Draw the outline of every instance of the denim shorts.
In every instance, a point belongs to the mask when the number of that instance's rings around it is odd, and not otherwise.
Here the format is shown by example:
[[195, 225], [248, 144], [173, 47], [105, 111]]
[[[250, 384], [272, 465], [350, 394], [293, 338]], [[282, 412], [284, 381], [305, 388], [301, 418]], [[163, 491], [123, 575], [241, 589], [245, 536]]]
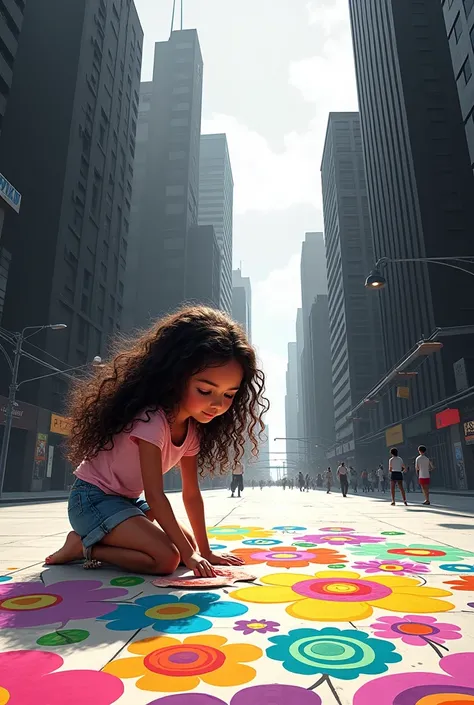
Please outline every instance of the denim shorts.
[[99, 542], [118, 525], [129, 518], [137, 516], [143, 516], [150, 508], [144, 499], [132, 499], [117, 495], [107, 494], [98, 487], [92, 484], [77, 478], [74, 483], [69, 497], [68, 510], [69, 520], [74, 531], [81, 537], [84, 547], [88, 548]]

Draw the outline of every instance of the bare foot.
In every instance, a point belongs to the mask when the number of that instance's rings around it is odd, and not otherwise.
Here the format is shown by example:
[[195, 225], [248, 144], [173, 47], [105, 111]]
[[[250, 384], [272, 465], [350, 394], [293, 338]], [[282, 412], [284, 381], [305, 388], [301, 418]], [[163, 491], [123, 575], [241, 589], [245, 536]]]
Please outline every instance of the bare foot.
[[75, 531], [70, 531], [62, 548], [57, 551], [46, 558], [45, 563], [47, 565], [52, 565], [68, 563], [83, 558], [83, 549], [81, 540], [79, 536]]

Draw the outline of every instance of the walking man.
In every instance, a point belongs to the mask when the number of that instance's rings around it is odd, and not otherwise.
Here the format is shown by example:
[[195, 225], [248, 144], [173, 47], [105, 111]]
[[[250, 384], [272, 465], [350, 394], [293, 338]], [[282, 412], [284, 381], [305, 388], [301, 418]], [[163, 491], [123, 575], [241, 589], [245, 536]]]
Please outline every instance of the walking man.
[[342, 461], [337, 470], [337, 475], [339, 478], [342, 493], [343, 497], [347, 496], [349, 486], [348, 479], [348, 469]]
[[415, 462], [415, 467], [418, 478], [418, 480], [425, 498], [424, 505], [430, 505], [430, 495], [429, 491], [430, 483], [430, 474], [433, 468], [431, 461], [426, 455], [426, 446], [420, 445], [418, 449], [419, 454]]
[[327, 491], [328, 495], [331, 492], [332, 484], [333, 477], [331, 467], [328, 467], [326, 473], [325, 472], [326, 481]]
[[241, 493], [243, 490], [243, 468], [241, 465], [237, 465], [233, 470], [232, 474], [231, 495], [232, 499], [236, 490], [237, 490], [239, 499], [241, 497]]

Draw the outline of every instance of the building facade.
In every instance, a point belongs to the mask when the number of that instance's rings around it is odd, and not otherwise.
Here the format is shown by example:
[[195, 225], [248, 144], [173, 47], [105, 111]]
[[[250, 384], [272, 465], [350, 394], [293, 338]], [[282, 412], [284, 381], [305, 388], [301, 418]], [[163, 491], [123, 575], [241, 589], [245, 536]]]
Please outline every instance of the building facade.
[[319, 446], [321, 451], [318, 455], [318, 472], [325, 469], [325, 454], [334, 446], [335, 436], [335, 422], [333, 398], [333, 380], [331, 350], [329, 308], [327, 295], [317, 295], [311, 308], [310, 317], [310, 339], [313, 381], [314, 385], [314, 425], [317, 430], [317, 436], [314, 443]]
[[252, 335], [252, 312], [251, 285], [249, 277], [243, 277], [240, 269], [232, 270], [232, 285], [233, 289], [232, 312], [232, 318], [236, 321], [241, 324], [250, 340]]
[[187, 255], [190, 229], [198, 224], [199, 164], [203, 65], [197, 32], [193, 30], [173, 31], [169, 40], [155, 44], [153, 81], [142, 85], [137, 138], [136, 171], [132, 203], [133, 207], [130, 247], [130, 264], [127, 274], [127, 287], [126, 318], [128, 327], [144, 327], [159, 316], [176, 308], [186, 301], [188, 294], [186, 285]]
[[449, 45], [462, 113], [470, 155], [471, 166], [474, 170], [474, 79], [472, 78], [474, 70], [474, 0], [442, 0], [442, 4]]
[[330, 113], [321, 167], [327, 265], [330, 339], [332, 366], [332, 393], [334, 401], [336, 444], [335, 456], [354, 459], [356, 437], [365, 435], [371, 430], [367, 420], [361, 420], [355, 427], [352, 419], [348, 418], [348, 412], [376, 383], [384, 371], [381, 361], [383, 354], [378, 298], [363, 287], [364, 280], [374, 263], [374, 255], [369, 215], [360, 121], [359, 113]]
[[[1, 242], [11, 255], [1, 326], [17, 332], [25, 326], [58, 323], [68, 324], [66, 330], [39, 332], [32, 342], [50, 355], [47, 359], [64, 368], [90, 364], [94, 356], [106, 354], [111, 337], [121, 328], [138, 106], [143, 33], [133, 2], [79, 0], [71, 4], [53, 0], [27, 2], [11, 88], [0, 141], [3, 168], [22, 194], [21, 214], [7, 213]], [[46, 410], [61, 413], [68, 381], [60, 375], [35, 383], [26, 384], [19, 389], [19, 398]], [[44, 468], [35, 475], [36, 490], [48, 485], [55, 490], [64, 488], [65, 470], [58, 452], [49, 477]], [[14, 467], [16, 489], [30, 489], [32, 460], [24, 474]], [[21, 367], [22, 378], [37, 377], [48, 371], [24, 360]], [[0, 392], [7, 393], [10, 373], [2, 369]], [[9, 474], [12, 463], [7, 470], [6, 487], [10, 486]], [[45, 433], [52, 445], [56, 435]]]
[[298, 373], [297, 346], [297, 342], [288, 342], [288, 357], [286, 375], [285, 415], [286, 450], [288, 461], [296, 462], [296, 457], [298, 453], [298, 443], [294, 439], [298, 437]]
[[303, 339], [303, 348], [301, 361], [302, 389], [303, 438], [307, 439], [304, 443], [306, 450], [306, 462], [311, 465], [316, 458], [324, 457], [324, 453], [319, 449], [313, 454], [313, 449], [317, 438], [321, 435], [316, 425], [315, 394], [310, 329], [310, 318], [312, 305], [319, 294], [327, 295], [326, 255], [323, 232], [307, 232], [302, 244], [300, 272], [301, 270], [302, 315]]
[[[375, 257], [404, 258], [451, 257], [472, 255], [473, 201], [474, 183], [441, 3], [428, 0], [350, 0], [350, 7], [371, 221]], [[472, 324], [473, 308], [465, 298], [466, 276], [451, 268], [416, 262], [387, 265], [387, 285], [380, 295], [385, 370], [390, 370], [413, 349], [417, 342], [435, 329]], [[472, 347], [472, 336], [459, 335], [444, 339], [442, 352], [425, 359], [409, 388], [408, 398], [398, 398], [395, 388], [386, 390], [389, 423], [401, 425], [397, 436], [406, 456], [414, 452], [419, 441], [432, 448], [440, 471], [436, 479], [447, 486], [455, 486], [454, 441], [449, 428], [430, 435], [427, 431], [434, 422], [430, 408], [447, 400], [457, 392], [453, 365]], [[415, 434], [408, 442], [403, 433], [402, 419], [416, 420], [419, 415], [429, 422], [423, 434]], [[393, 437], [387, 434], [387, 445]]]
[[233, 237], [233, 191], [234, 185], [226, 135], [222, 134], [201, 135], [200, 149], [198, 225], [212, 225], [214, 229], [221, 252], [221, 290], [219, 308], [230, 314], [232, 310], [232, 259]]
[[221, 299], [222, 265], [222, 252], [212, 225], [190, 227], [189, 234], [186, 278], [187, 296], [187, 302], [206, 305], [215, 308], [220, 308]]

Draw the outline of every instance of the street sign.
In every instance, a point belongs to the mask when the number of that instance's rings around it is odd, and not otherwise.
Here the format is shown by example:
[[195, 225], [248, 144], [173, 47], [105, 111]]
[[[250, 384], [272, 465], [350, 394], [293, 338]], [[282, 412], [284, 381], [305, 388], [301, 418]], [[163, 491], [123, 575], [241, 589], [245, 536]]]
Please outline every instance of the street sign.
[[9, 181], [0, 173], [0, 195], [18, 214], [20, 210], [21, 200], [21, 195]]

